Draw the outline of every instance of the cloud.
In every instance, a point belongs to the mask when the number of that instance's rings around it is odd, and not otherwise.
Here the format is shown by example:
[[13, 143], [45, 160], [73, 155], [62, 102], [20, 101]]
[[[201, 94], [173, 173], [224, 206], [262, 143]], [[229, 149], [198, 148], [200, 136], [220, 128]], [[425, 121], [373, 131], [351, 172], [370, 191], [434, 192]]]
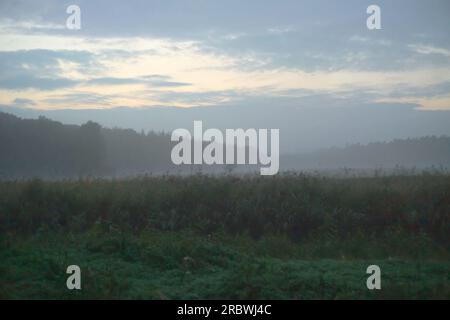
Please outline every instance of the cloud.
[[0, 51], [0, 69], [2, 72], [0, 75], [0, 88], [9, 89], [28, 89], [51, 90], [70, 87], [77, 85], [79, 81], [72, 77], [60, 76], [67, 72], [64, 66], [70, 66], [70, 63], [87, 67], [91, 64], [92, 57], [88, 52], [76, 51], [28, 50], [18, 50], [20, 51], [8, 52]]
[[68, 79], [55, 77], [56, 78], [51, 78], [37, 77], [30, 74], [22, 75], [8, 77], [0, 79], [0, 87], [6, 89], [32, 89], [49, 90], [53, 90], [63, 88], [71, 87], [77, 84], [79, 82]]
[[238, 91], [232, 90], [226, 90], [224, 91], [216, 91], [200, 92], [186, 91], [182, 92], [166, 91], [148, 91], [143, 93], [146, 94], [157, 99], [157, 100], [174, 105], [188, 105], [195, 106], [216, 105], [221, 104], [243, 98], [246, 96], [246, 93]]
[[139, 79], [133, 78], [122, 78], [106, 77], [103, 77], [99, 78], [95, 78], [91, 79], [86, 82], [87, 84], [102, 85], [117, 85], [132, 84], [141, 83], [143, 82]]
[[106, 77], [95, 78], [91, 79], [86, 82], [87, 84], [100, 85], [117, 85], [140, 84], [144, 84], [150, 87], [180, 87], [189, 86], [189, 83], [179, 82], [164, 80], [166, 79], [170, 79], [170, 77], [164, 77], [160, 76], [150, 75], [151, 76], [146, 76], [131, 78]]
[[[400, 4], [392, 4], [391, 9], [402, 9], [402, 15], [393, 20], [390, 14], [384, 15], [382, 32], [368, 32], [365, 26], [365, 7], [356, 0], [336, 5], [326, 1], [287, 1], [282, 3], [265, 3], [263, 7], [256, 1], [231, 0], [225, 5], [213, 2], [160, 2], [132, 1], [133, 6], [116, 1], [78, 1], [82, 10], [83, 28], [80, 32], [72, 32], [60, 27], [67, 17], [64, 2], [45, 0], [40, 3], [4, 0], [0, 4], [0, 103], [24, 97], [34, 101], [38, 107], [55, 108], [73, 98], [71, 106], [78, 107], [82, 103], [102, 104], [106, 107], [122, 105], [136, 106], [174, 103], [178, 106], [191, 106], [235, 101], [253, 95], [268, 97], [282, 97], [299, 93], [329, 94], [337, 96], [357, 96], [361, 91], [360, 99], [401, 98], [438, 98], [434, 90], [442, 91], [441, 98], [448, 90], [450, 53], [445, 44], [449, 40], [448, 23], [445, 11], [449, 5], [438, 0], [431, 7], [416, 1], [409, 1], [406, 9]], [[416, 12], [422, 13], [409, 28], [400, 28]], [[417, 40], [419, 31], [429, 36], [425, 39]], [[409, 44], [426, 41], [427, 45]], [[55, 89], [62, 97], [54, 97]], [[107, 6], [115, 10], [104, 10]]]
[[267, 30], [269, 34], [275, 35], [279, 35], [288, 33], [293, 32], [296, 30], [293, 26], [280, 26], [276, 27], [272, 27]]
[[413, 45], [409, 45], [409, 48], [415, 52], [420, 54], [427, 55], [441, 55], [446, 57], [450, 57], [450, 50], [445, 48], [436, 47], [428, 45], [415, 44]]
[[43, 101], [46, 103], [55, 104], [67, 104], [66, 108], [71, 108], [73, 103], [75, 103], [78, 105], [93, 105], [102, 106], [109, 105], [114, 97], [113, 95], [110, 96], [97, 94], [88, 92], [77, 92], [73, 93], [63, 94], [57, 95], [53, 95]]
[[393, 98], [400, 97], [421, 97], [421, 98], [425, 97], [432, 98], [436, 97], [445, 96], [450, 93], [450, 81], [443, 81], [443, 82], [428, 86], [410, 86], [406, 85], [395, 88], [385, 95]]
[[18, 21], [11, 19], [8, 18], [0, 20], [0, 27], [3, 32], [7, 31], [12, 32], [44, 32], [60, 30], [65, 30], [66, 26], [64, 24], [60, 24], [33, 20], [26, 20]]
[[33, 100], [24, 98], [17, 98], [13, 100], [13, 105], [18, 107], [29, 106], [35, 106], [36, 104]]
[[392, 41], [389, 40], [376, 37], [372, 37], [356, 35], [354, 35], [349, 38], [350, 43], [351, 42], [363, 44], [375, 46], [388, 46], [392, 45]]

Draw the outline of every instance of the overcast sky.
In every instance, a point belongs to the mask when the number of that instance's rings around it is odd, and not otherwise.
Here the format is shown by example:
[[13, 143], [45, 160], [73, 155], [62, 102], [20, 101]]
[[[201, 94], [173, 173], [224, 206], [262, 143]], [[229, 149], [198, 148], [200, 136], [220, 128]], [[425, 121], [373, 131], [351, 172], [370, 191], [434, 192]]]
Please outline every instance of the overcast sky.
[[[334, 100], [345, 99], [353, 103], [399, 103], [412, 104], [423, 109], [450, 109], [450, 0], [414, 1], [410, 0], [370, 1], [359, 0], [297, 1], [205, 1], [132, 1], [34, 1], [0, 0], [0, 104], [43, 109], [172, 106], [184, 107], [244, 103], [266, 97], [274, 106], [279, 101], [308, 101], [308, 97], [323, 97], [323, 103], [333, 104]], [[81, 30], [69, 30], [65, 27], [67, 18], [66, 7], [76, 3], [81, 9]], [[372, 3], [381, 7], [381, 30], [368, 30], [366, 26], [367, 8]]]

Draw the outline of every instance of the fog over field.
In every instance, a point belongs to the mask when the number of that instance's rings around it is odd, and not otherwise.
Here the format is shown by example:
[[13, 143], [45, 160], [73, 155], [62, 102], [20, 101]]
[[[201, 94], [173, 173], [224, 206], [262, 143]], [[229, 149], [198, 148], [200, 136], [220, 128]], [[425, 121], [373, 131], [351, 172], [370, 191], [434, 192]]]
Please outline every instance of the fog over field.
[[11, 108], [0, 106], [0, 111], [6, 111], [27, 118], [36, 118], [41, 115], [64, 123], [80, 125], [89, 121], [95, 121], [105, 127], [131, 128], [137, 131], [163, 131], [169, 133], [178, 128], [186, 128], [192, 132], [194, 120], [202, 120], [205, 128], [218, 128], [224, 130], [228, 128], [280, 128], [280, 153], [294, 153], [314, 151], [325, 148], [336, 147], [344, 147], [348, 144], [378, 142], [434, 135], [450, 135], [450, 111], [429, 111], [417, 110], [417, 106], [404, 104], [353, 104], [337, 101], [332, 106], [316, 104], [319, 101], [302, 101], [300, 106], [289, 100], [286, 105], [272, 104], [261, 99], [260, 103], [255, 102], [251, 105], [231, 105], [187, 108], [163, 107], [153, 107], [137, 109], [129, 108], [120, 108], [101, 110], [67, 110], [47, 111]]

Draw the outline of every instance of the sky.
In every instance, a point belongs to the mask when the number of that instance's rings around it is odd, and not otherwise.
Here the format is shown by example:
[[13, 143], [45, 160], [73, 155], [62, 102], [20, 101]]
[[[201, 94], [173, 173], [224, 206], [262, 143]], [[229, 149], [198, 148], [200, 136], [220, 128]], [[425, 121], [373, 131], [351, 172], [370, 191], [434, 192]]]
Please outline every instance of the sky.
[[[287, 100], [295, 104], [314, 99], [315, 103], [333, 105], [333, 101], [349, 101], [352, 105], [360, 103], [409, 104], [420, 110], [450, 110], [450, 0], [438, 0], [380, 0], [242, 1], [185, 0], [129, 1], [68, 1], [48, 0], [34, 1], [0, 0], [0, 105], [48, 110], [167, 106], [180, 107], [213, 106], [261, 101], [268, 101], [274, 106]], [[377, 4], [381, 10], [381, 30], [369, 30], [366, 25], [367, 6]], [[68, 5], [78, 5], [81, 10], [81, 30], [66, 29]]]

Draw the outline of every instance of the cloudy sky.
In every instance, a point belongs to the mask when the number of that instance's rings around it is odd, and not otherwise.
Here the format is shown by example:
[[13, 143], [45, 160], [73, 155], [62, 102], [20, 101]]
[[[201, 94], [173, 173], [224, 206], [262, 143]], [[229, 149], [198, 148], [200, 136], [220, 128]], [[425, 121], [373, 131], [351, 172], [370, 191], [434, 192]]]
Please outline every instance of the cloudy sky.
[[[282, 1], [240, 0], [215, 1], [211, 0], [105, 1], [32, 1], [0, 0], [0, 104], [18, 107], [44, 109], [77, 109], [94, 108], [166, 106], [193, 107], [252, 101], [258, 96], [276, 105], [278, 101], [308, 101], [308, 97], [323, 97], [324, 104], [344, 99], [357, 103], [408, 103], [427, 110], [450, 109], [450, 0], [393, 0], [389, 1], [373, 0]], [[66, 8], [73, 3], [81, 7], [81, 30], [67, 30], [66, 25]], [[381, 30], [368, 30], [366, 26], [367, 8], [372, 3], [381, 7]]]

